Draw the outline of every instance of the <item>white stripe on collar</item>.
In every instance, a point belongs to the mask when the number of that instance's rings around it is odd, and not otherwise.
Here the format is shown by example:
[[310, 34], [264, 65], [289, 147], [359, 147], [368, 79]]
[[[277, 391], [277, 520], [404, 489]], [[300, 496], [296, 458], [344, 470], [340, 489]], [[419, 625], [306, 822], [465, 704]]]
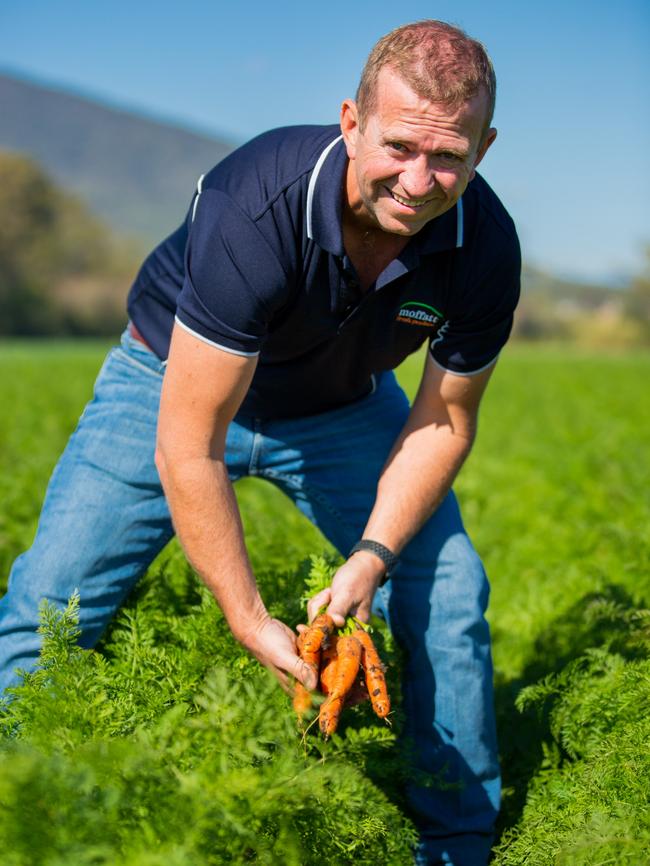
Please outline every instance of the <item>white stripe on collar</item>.
[[197, 184], [197, 191], [193, 206], [192, 213], [192, 217], [191, 221], [193, 222], [195, 218], [199, 199], [202, 192], [202, 186], [205, 175], [206, 174], [202, 174], [199, 178]]
[[456, 206], [457, 210], [457, 233], [456, 248], [463, 247], [464, 231], [463, 203], [462, 201], [462, 196], [458, 201]]
[[344, 137], [340, 135], [329, 144], [321, 153], [315, 165], [309, 182], [307, 194], [306, 211], [307, 235], [309, 239], [313, 240], [312, 227], [312, 215], [314, 191], [317, 179], [323, 165], [329, 153], [336, 144]]

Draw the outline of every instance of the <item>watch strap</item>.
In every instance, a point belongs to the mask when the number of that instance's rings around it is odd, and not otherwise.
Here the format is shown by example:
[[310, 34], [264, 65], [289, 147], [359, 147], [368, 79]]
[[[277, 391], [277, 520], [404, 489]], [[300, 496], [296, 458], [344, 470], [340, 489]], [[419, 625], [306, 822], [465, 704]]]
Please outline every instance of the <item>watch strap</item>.
[[384, 576], [381, 581], [380, 586], [384, 584], [389, 578], [392, 572], [398, 564], [398, 558], [390, 549], [378, 542], [368, 539], [362, 539], [354, 545], [349, 554], [348, 558], [358, 551], [367, 551], [373, 553], [382, 560], [386, 567], [386, 571]]

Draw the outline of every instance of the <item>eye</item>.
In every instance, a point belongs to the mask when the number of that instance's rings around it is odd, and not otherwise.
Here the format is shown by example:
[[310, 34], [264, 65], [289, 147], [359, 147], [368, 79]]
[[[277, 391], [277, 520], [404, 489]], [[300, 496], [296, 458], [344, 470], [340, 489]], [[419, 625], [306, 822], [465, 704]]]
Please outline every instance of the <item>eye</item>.
[[388, 141], [387, 146], [391, 149], [396, 151], [399, 153], [407, 153], [407, 148], [403, 143], [396, 141]]
[[452, 152], [443, 152], [439, 154], [440, 159], [445, 163], [451, 165], [457, 164], [463, 162], [463, 160], [459, 154]]

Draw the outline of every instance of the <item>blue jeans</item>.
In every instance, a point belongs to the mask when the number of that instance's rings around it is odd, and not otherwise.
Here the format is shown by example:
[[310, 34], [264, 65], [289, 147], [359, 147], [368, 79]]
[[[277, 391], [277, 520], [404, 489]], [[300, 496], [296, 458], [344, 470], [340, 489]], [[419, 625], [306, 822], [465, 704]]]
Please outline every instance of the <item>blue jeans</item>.
[[[0, 691], [16, 681], [15, 668], [31, 669], [39, 653], [38, 606], [44, 596], [62, 607], [77, 586], [80, 592], [81, 645], [92, 647], [147, 566], [174, 534], [169, 512], [154, 462], [157, 415], [164, 366], [147, 348], [125, 333], [120, 347], [111, 350], [98, 376], [94, 393], [51, 478], [33, 546], [15, 561], [6, 595], [0, 601]], [[403, 688], [408, 734], [414, 741], [419, 769], [440, 774], [461, 783], [443, 790], [411, 784], [408, 794], [413, 815], [422, 833], [421, 863], [445, 862], [461, 866], [480, 866], [486, 862], [499, 801], [500, 785], [495, 736], [489, 632], [484, 616], [489, 592], [486, 575], [463, 527], [455, 496], [450, 493], [431, 519], [405, 549], [392, 579], [376, 593], [375, 612], [385, 618], [405, 653]], [[225, 460], [233, 480], [252, 474], [276, 484], [344, 555], [360, 537], [374, 501], [379, 473], [410, 408], [392, 373], [380, 376], [375, 393], [352, 404], [316, 416], [274, 421], [237, 417], [229, 427]]]

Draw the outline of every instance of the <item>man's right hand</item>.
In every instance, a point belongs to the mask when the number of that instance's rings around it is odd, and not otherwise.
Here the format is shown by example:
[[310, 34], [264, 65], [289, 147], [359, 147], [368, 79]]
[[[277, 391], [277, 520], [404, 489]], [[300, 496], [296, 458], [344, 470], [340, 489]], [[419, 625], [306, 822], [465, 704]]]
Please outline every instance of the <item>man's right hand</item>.
[[292, 691], [289, 676], [299, 681], [307, 688], [312, 690], [316, 688], [317, 682], [316, 674], [312, 670], [299, 656], [296, 646], [296, 635], [290, 628], [280, 621], [267, 616], [260, 624], [240, 638], [242, 645], [276, 676], [283, 688], [288, 692]]

